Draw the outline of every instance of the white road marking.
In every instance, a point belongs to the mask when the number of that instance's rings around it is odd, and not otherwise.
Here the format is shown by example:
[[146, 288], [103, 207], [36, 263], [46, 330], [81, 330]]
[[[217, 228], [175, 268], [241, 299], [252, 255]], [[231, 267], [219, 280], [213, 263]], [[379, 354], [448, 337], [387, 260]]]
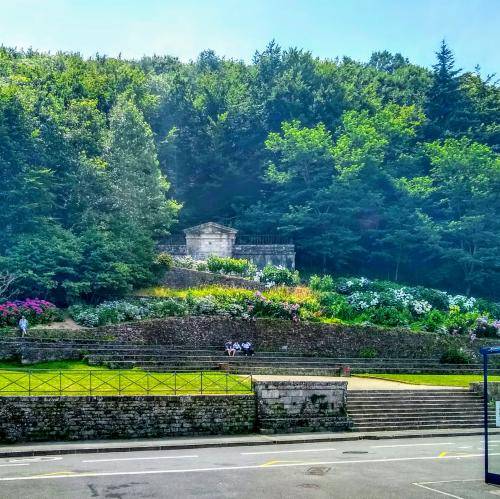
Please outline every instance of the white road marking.
[[242, 455], [261, 455], [272, 454], [293, 453], [312, 452], [333, 451], [338, 450], [334, 448], [324, 448], [322, 449], [314, 449], [294, 450], [272, 451], [249, 452], [243, 452], [239, 454]]
[[17, 458], [9, 459], [8, 463], [35, 463], [44, 462], [59, 461], [63, 459], [62, 457], [54, 456], [39, 456], [41, 457], [37, 457]]
[[179, 455], [177, 456], [165, 456], [147, 457], [125, 458], [98, 459], [94, 460], [84, 460], [81, 462], [88, 463], [108, 462], [125, 461], [148, 460], [171, 459], [197, 458], [198, 458], [198, 455]]
[[372, 448], [392, 448], [405, 447], [426, 446], [433, 446], [452, 445], [456, 445], [456, 443], [452, 442], [443, 442], [439, 443], [425, 443], [405, 444], [387, 445], [369, 446]]
[[464, 499], [463, 497], [459, 496], [430, 487], [427, 485], [433, 485], [445, 483], [461, 482], [482, 481], [482, 479], [466, 479], [462, 480], [458, 479], [456, 480], [441, 481], [429, 482], [414, 482], [413, 485], [435, 492], [439, 494], [443, 495], [457, 499]]
[[460, 446], [462, 447], [458, 447], [458, 449], [469, 449], [473, 447], [471, 446]]
[[29, 463], [12, 463], [8, 464], [0, 464], [0, 467], [19, 466], [29, 466]]
[[[354, 464], [411, 461], [438, 460], [484, 457], [484, 454], [465, 454], [458, 458], [455, 456], [447, 456], [440, 458], [435, 456], [415, 457], [397, 458], [367, 459], [343, 461], [322, 461], [302, 462], [284, 463], [271, 466], [256, 465], [236, 466], [217, 467], [182, 469], [156, 470], [133, 471], [127, 472], [90, 472], [66, 474], [55, 474], [26, 476], [20, 477], [6, 477], [0, 478], [0, 482], [5, 481], [41, 480], [48, 479], [77, 478], [111, 476], [144, 475], [185, 473], [210, 472], [223, 471], [246, 470], [267, 470], [275, 468], [326, 465]], [[500, 455], [499, 453], [490, 455]]]

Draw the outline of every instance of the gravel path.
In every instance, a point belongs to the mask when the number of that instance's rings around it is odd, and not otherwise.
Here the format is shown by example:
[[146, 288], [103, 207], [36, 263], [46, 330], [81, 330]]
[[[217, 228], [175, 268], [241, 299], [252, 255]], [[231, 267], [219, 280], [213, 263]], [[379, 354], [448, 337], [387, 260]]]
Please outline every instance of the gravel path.
[[348, 390], [418, 390], [441, 389], [445, 390], [454, 389], [462, 389], [459, 387], [436, 386], [428, 385], [415, 385], [380, 379], [366, 378], [349, 377], [309, 376], [293, 376], [271, 375], [254, 375], [252, 379], [259, 381], [340, 381], [348, 381]]

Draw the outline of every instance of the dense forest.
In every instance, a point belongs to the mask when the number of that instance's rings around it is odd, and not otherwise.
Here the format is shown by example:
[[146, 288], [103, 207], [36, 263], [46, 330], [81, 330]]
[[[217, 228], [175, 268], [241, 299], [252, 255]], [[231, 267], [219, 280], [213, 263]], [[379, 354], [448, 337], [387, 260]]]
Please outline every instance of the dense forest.
[[297, 48], [283, 49], [272, 41], [262, 52], [256, 52], [251, 64], [219, 57], [212, 50], [201, 53], [196, 61], [186, 63], [164, 55], [130, 61], [98, 55], [87, 60], [77, 54], [46, 54], [0, 47], [0, 271], [15, 275], [20, 295], [47, 297], [60, 303], [120, 294], [155, 280], [155, 242], [189, 225], [210, 220], [234, 226], [245, 234], [279, 234], [292, 237], [297, 245], [298, 264], [302, 269], [325, 270], [336, 275], [358, 274], [498, 298], [500, 285], [500, 89], [494, 77], [460, 70], [445, 42], [437, 49], [435, 65], [430, 69], [414, 65], [402, 55], [376, 51], [366, 63], [347, 58], [323, 60]]

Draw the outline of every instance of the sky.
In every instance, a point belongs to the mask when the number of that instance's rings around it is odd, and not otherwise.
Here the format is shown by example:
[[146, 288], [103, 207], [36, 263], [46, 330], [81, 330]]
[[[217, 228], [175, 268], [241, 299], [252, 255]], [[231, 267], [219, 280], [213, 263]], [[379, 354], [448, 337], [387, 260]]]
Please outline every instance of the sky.
[[222, 56], [250, 61], [256, 50], [262, 50], [273, 38], [284, 48], [292, 46], [310, 50], [315, 57], [328, 58], [347, 56], [366, 62], [373, 51], [384, 50], [401, 53], [415, 63], [429, 67], [433, 64], [440, 41], [444, 38], [453, 50], [459, 67], [469, 71], [479, 64], [482, 74], [500, 73], [500, 0], [0, 0], [0, 45], [21, 48], [32, 48], [44, 51], [73, 51], [88, 56], [98, 53], [127, 58], [138, 58], [144, 55], [165, 54], [176, 56], [185, 61], [195, 59], [201, 50], [212, 49]]

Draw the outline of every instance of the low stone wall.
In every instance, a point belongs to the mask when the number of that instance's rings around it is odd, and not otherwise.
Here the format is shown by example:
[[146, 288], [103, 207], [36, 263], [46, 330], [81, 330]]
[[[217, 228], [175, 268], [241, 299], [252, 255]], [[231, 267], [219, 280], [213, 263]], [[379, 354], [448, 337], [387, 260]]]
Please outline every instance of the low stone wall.
[[174, 436], [248, 433], [254, 431], [256, 420], [255, 395], [198, 395], [196, 396], [152, 396], [136, 397], [128, 396], [96, 397], [0, 397], [0, 442], [14, 442], [56, 440], [77, 440], [123, 438], [156, 438]]
[[[500, 382], [488, 382], [488, 400], [500, 400]], [[480, 395], [484, 396], [484, 382], [476, 382], [474, 383], [470, 383], [469, 387], [471, 391]]]
[[263, 284], [247, 279], [237, 277], [220, 275], [215, 273], [179, 268], [175, 268], [166, 272], [162, 280], [163, 285], [176, 289], [181, 289], [211, 285], [215, 285], [248, 289], [253, 290], [258, 290], [262, 291], [266, 289]]
[[263, 268], [267, 265], [283, 266], [290, 269], [295, 268], [295, 246], [292, 244], [278, 244], [246, 245], [236, 244], [233, 249], [233, 257], [251, 260], [258, 268]]
[[257, 399], [258, 424], [261, 433], [270, 433], [308, 431], [341, 431], [349, 428], [349, 422], [346, 412], [346, 400], [347, 382], [303, 381], [260, 381], [255, 383], [255, 388]]

